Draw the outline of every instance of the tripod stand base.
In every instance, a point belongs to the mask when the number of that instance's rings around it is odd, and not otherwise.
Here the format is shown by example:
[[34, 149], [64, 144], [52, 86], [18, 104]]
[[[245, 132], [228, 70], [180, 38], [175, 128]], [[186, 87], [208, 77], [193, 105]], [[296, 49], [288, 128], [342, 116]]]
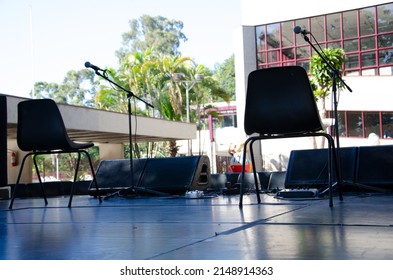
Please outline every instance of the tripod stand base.
[[[385, 193], [389, 193], [392, 191], [381, 188], [373, 186], [367, 185], [351, 182], [344, 181], [339, 184], [336, 181], [332, 186], [332, 191], [335, 191], [338, 187], [340, 184], [341, 192], [346, 189], [350, 188], [351, 189], [360, 189], [374, 192]], [[319, 196], [322, 197], [329, 191], [329, 187], [327, 187], [327, 188], [320, 192], [319, 191]], [[340, 200], [343, 200], [342, 197], [343, 196], [340, 196]]]

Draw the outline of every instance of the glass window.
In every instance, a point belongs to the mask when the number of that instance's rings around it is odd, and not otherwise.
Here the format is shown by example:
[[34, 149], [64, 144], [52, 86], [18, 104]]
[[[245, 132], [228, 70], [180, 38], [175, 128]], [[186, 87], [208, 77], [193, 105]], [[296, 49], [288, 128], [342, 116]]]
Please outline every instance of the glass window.
[[300, 26], [302, 28], [309, 30], [308, 21], [305, 17], [304, 19], [299, 19], [295, 21], [295, 26]]
[[293, 21], [286, 21], [288, 22], [284, 22], [281, 24], [282, 40], [282, 47], [289, 47], [294, 45], [294, 36], [295, 34], [293, 30]]
[[324, 24], [324, 16], [320, 16], [316, 17], [312, 17], [311, 20], [311, 26], [310, 30], [315, 38], [317, 42], [324, 42], [325, 40], [325, 36], [324, 29], [325, 31]]
[[300, 64], [309, 65], [310, 56], [314, 55], [314, 51], [301, 36], [294, 33], [293, 28], [297, 26], [310, 31], [322, 48], [342, 48], [346, 54], [345, 63], [345, 74], [354, 76], [363, 75], [368, 76], [393, 74], [393, 3], [389, 3], [370, 7], [311, 17], [258, 26], [255, 27], [258, 67], [265, 67]]
[[379, 113], [375, 112], [365, 112], [364, 115], [365, 135], [367, 137], [369, 137], [371, 133], [375, 133], [379, 138], [380, 136], [380, 124]]
[[275, 50], [277, 51], [269, 51], [267, 54], [267, 58], [269, 63], [273, 62], [277, 62], [281, 61], [280, 59], [280, 55], [278, 54], [280, 54], [279, 50]]
[[230, 115], [225, 115], [227, 116], [223, 116], [222, 120], [222, 124], [221, 127], [236, 127], [236, 116]]
[[362, 118], [362, 114], [359, 112], [348, 112], [347, 115], [347, 122], [348, 128], [347, 126], [348, 136], [351, 137], [362, 137], [362, 122], [363, 124]]
[[382, 117], [383, 133], [383, 138], [393, 138], [393, 113], [382, 113]]
[[360, 12], [360, 28], [361, 36], [373, 34], [375, 34], [375, 11], [374, 7], [370, 7], [370, 8], [361, 9]]
[[365, 52], [361, 54], [361, 58], [362, 64], [363, 67], [372, 66], [376, 65], [376, 57], [375, 52]]
[[257, 47], [257, 51], [260, 50], [265, 50], [266, 46], [266, 39], [265, 30], [265, 26], [257, 26], [256, 29], [256, 33]]
[[387, 47], [392, 47], [393, 45], [393, 34], [385, 34], [383, 35], [379, 35], [378, 38], [378, 47], [382, 48]]
[[282, 59], [283, 61], [292, 60], [294, 59], [294, 48], [286, 48], [288, 49], [283, 49], [282, 52]]
[[358, 39], [354, 39], [352, 40], [345, 40], [344, 43], [344, 52], [352, 52], [357, 51], [359, 50], [358, 45]]
[[260, 52], [262, 53], [258, 53], [257, 56], [257, 62], [260, 63], [266, 63], [266, 52]]
[[283, 62], [283, 66], [290, 66], [295, 65], [295, 62], [293, 61], [286, 61], [288, 62]]
[[379, 51], [379, 63], [380, 65], [391, 64], [393, 63], [393, 49], [389, 49], [391, 50], [385, 50]]
[[341, 33], [340, 14], [338, 13], [334, 14], [327, 15], [327, 22], [326, 26], [327, 38], [329, 40], [334, 40], [341, 39]]
[[346, 55], [345, 62], [345, 68], [358, 68], [359, 66], [359, 55], [357, 54], [353, 54], [349, 55]]
[[[347, 136], [345, 126], [345, 112], [342, 112], [338, 111], [337, 114], [338, 119], [337, 124], [338, 122], [338, 127], [339, 135], [344, 137]], [[334, 133], [333, 133], [334, 135], [336, 134]]]
[[343, 12], [343, 32], [344, 38], [349, 38], [358, 37], [358, 31], [357, 12], [356, 10], [354, 11]]
[[310, 58], [310, 49], [307, 45], [306, 47], [298, 47], [296, 50], [296, 55], [298, 59], [301, 58]]
[[382, 5], [377, 7], [378, 19], [378, 32], [380, 33], [393, 31], [393, 3], [389, 3], [391, 4]]
[[267, 37], [266, 35], [267, 41], [267, 45], [268, 49], [275, 49], [280, 47], [280, 33], [279, 35], [280, 25], [277, 23], [273, 24], [271, 24], [267, 25]]
[[361, 50], [371, 50], [376, 48], [375, 39], [374, 37], [365, 37], [367, 38], [363, 38], [360, 40], [361, 46]]
[[329, 42], [328, 44], [328, 48], [342, 48], [342, 46], [341, 41], [337, 41], [339, 42]]

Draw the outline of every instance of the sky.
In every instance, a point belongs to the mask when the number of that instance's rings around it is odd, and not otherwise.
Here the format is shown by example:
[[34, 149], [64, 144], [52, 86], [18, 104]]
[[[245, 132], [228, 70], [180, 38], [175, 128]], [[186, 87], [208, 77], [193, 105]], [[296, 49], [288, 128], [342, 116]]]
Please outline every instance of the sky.
[[189, 56], [197, 63], [213, 69], [215, 63], [222, 63], [234, 53], [234, 32], [241, 24], [241, 0], [201, 0], [197, 1], [177, 0], [65, 0], [0, 0], [0, 93], [17, 96], [27, 97], [34, 83], [40, 81], [61, 83], [66, 74], [70, 70], [82, 70], [86, 61], [103, 68], [110, 67], [117, 68], [117, 59], [115, 53], [122, 45], [122, 34], [129, 30], [129, 20], [138, 19], [143, 15], [156, 16], [163, 16], [171, 20], [183, 21], [183, 32], [189, 40], [180, 44], [180, 51], [182, 55]]

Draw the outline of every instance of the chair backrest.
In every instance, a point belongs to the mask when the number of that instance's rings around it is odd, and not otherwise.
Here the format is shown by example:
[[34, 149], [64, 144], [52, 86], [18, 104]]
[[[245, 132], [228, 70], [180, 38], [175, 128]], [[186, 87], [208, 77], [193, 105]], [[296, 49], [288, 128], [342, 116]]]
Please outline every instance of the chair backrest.
[[268, 68], [256, 70], [250, 73], [248, 79], [244, 125], [245, 131], [247, 135], [255, 133], [266, 135], [278, 134], [283, 135], [287, 134], [313, 132], [322, 130], [322, 125], [313, 93], [307, 73], [304, 68], [297, 66], [287, 66], [283, 67]]
[[17, 142], [20, 149], [24, 151], [37, 151], [62, 150], [66, 150], [70, 148], [68, 135], [60, 112], [56, 103], [50, 99], [34, 99], [20, 102], [18, 106]]

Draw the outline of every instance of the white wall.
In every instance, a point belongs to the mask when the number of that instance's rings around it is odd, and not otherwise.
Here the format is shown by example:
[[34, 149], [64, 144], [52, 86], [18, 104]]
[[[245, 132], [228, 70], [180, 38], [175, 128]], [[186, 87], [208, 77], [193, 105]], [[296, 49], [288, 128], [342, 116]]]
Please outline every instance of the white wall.
[[305, 0], [301, 1], [287, 0], [272, 1], [250, 0], [242, 0], [241, 5], [241, 21], [242, 25], [258, 25], [267, 23], [271, 23], [311, 16], [324, 14], [370, 6], [391, 2], [392, 1], [372, 0], [357, 0], [353, 1], [345, 0], [332, 0], [328, 1], [316, 0]]

